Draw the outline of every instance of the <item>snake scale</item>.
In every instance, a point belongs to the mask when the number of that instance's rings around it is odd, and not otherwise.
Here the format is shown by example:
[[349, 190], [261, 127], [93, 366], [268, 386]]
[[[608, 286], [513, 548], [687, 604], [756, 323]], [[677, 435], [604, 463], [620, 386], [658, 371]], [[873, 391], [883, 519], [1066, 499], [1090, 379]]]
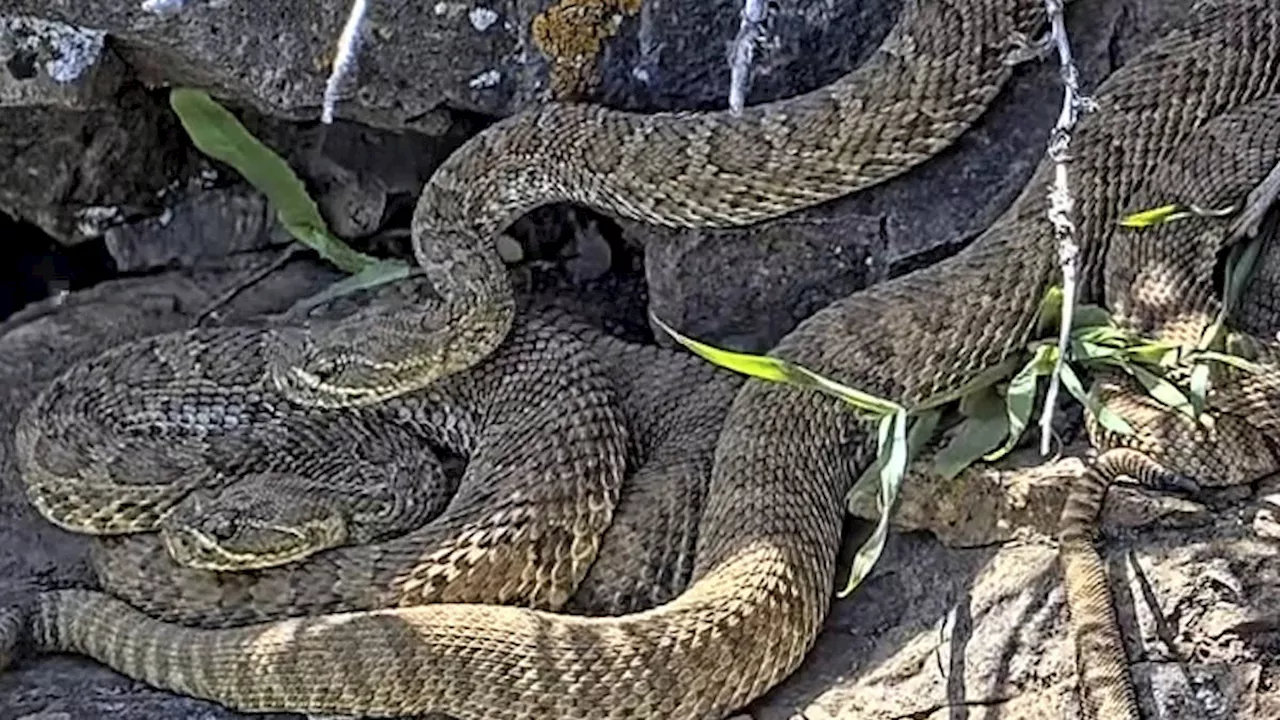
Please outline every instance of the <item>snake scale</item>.
[[468, 367], [492, 351], [509, 330], [513, 315], [512, 289], [494, 242], [495, 235], [528, 211], [553, 202], [570, 202], [624, 218], [665, 226], [728, 227], [751, 224], [852, 193], [906, 172], [948, 146], [977, 120], [1001, 89], [1030, 38], [1045, 24], [1042, 4], [1031, 0], [910, 0], [885, 40], [864, 64], [828, 85], [795, 97], [745, 108], [739, 118], [728, 112], [634, 114], [586, 104], [550, 103], [501, 121], [464, 144], [437, 169], [421, 192], [412, 221], [413, 248], [418, 262], [443, 299], [391, 311], [375, 307], [337, 324], [297, 359], [296, 372], [336, 403], [374, 402]]
[[[713, 469], [700, 522], [692, 576], [685, 591], [657, 608], [615, 618], [574, 617], [499, 605], [442, 604], [297, 618], [241, 628], [205, 630], [163, 623], [101, 593], [62, 591], [41, 594], [31, 611], [31, 633], [38, 647], [84, 652], [149, 683], [248, 709], [290, 708], [326, 712], [392, 714], [440, 710], [461, 717], [718, 718], [762, 692], [797, 666], [822, 623], [831, 591], [845, 491], [871, 459], [873, 432], [828, 400], [787, 387], [751, 381], [735, 396], [716, 445]], [[909, 404], [958, 387], [1021, 349], [1035, 326], [1038, 301], [1056, 276], [1055, 239], [1043, 218], [1051, 167], [1041, 167], [1012, 207], [966, 250], [938, 264], [837, 301], [801, 324], [773, 352], [842, 381]], [[1277, 92], [1280, 21], [1272, 3], [1244, 2], [1205, 8], [1187, 27], [1172, 33], [1108, 79], [1098, 91], [1100, 111], [1084, 119], [1076, 135], [1073, 165], [1087, 298], [1114, 299], [1105, 282], [1114, 225], [1129, 198], [1147, 184], [1163, 153], [1189, 142], [1205, 122]], [[351, 366], [333, 362], [306, 372], [326, 378]], [[0, 626], [10, 631], [25, 624], [7, 614]]]
[[[698, 509], [709, 475], [713, 445], [734, 387], [730, 377], [684, 355], [616, 341], [557, 311], [542, 314], [519, 327], [517, 336], [568, 347], [574, 351], [536, 352], [531, 341], [507, 342], [492, 359], [425, 394], [402, 397], [381, 410], [390, 416], [370, 427], [407, 423], [429, 431], [445, 418], [459, 418], [450, 442], [470, 459], [456, 499], [441, 517], [420, 531], [382, 543], [340, 549], [297, 563], [252, 572], [212, 573], [177, 565], [154, 537], [141, 533], [101, 539], [91, 551], [95, 568], [105, 589], [156, 616], [189, 625], [224, 627], [308, 613], [374, 608], [464, 598], [496, 598], [558, 609], [572, 592], [571, 609], [590, 614], [615, 613], [670, 597], [688, 579]], [[596, 512], [616, 508], [604, 533], [610, 542], [599, 551], [584, 578], [558, 576], [555, 598], [537, 597], [504, 584], [504, 568], [493, 561], [473, 568], [465, 562], [481, 546], [537, 546], [543, 553], [556, 549], [551, 538], [525, 537], [532, 531], [555, 532], [549, 518], [527, 531], [527, 509], [558, 503], [571, 513], [583, 506]], [[607, 420], [625, 419], [627, 482], [611, 505], [587, 482], [611, 479], [624, 464], [619, 445], [607, 443], [622, 427]], [[585, 381], [608, 379], [622, 406], [600, 405], [588, 428], [569, 427], [567, 440], [556, 423], [580, 423], [605, 395]], [[511, 576], [520, 580], [534, 568], [556, 569], [564, 559], [554, 554], [510, 563]], [[169, 334], [142, 343], [182, 343], [184, 336]], [[100, 372], [112, 368], [109, 355], [88, 363]], [[525, 446], [519, 456], [503, 451], [515, 438]], [[541, 461], [544, 452], [556, 455], [566, 467]], [[587, 532], [563, 533], [566, 543]], [[531, 482], [539, 493], [513, 487]]]
[[[1276, 443], [1276, 399], [1280, 399], [1275, 346], [1280, 319], [1267, 299], [1277, 277], [1267, 269], [1279, 260], [1272, 241], [1261, 253], [1260, 269], [1232, 311], [1228, 327], [1239, 324], [1252, 338], [1252, 353], [1262, 364], [1261, 373], [1244, 373], [1218, 365], [1207, 402], [1214, 423], [1203, 425], [1152, 400], [1134, 381], [1117, 374], [1104, 374], [1097, 388], [1103, 402], [1138, 430], [1130, 436], [1106, 432], [1091, 417], [1090, 430], [1094, 446], [1104, 451], [1075, 485], [1061, 516], [1060, 537], [1065, 576], [1079, 580], [1066, 585], [1075, 622], [1073, 628], [1086, 702], [1098, 718], [1138, 720], [1138, 706], [1127, 671], [1127, 660], [1108, 592], [1102, 560], [1092, 548], [1093, 528], [1111, 481], [1124, 474], [1146, 485], [1190, 489], [1198, 485], [1219, 486], [1247, 483], [1280, 469], [1280, 450]], [[1111, 239], [1104, 281], [1113, 318], [1135, 334], [1194, 348], [1222, 310], [1222, 264], [1230, 249], [1232, 224], [1280, 160], [1280, 95], [1265, 95], [1206, 121], [1186, 142], [1158, 156], [1150, 182], [1129, 194], [1129, 211], [1171, 203], [1211, 210], [1208, 214], [1140, 229], [1116, 229]]]

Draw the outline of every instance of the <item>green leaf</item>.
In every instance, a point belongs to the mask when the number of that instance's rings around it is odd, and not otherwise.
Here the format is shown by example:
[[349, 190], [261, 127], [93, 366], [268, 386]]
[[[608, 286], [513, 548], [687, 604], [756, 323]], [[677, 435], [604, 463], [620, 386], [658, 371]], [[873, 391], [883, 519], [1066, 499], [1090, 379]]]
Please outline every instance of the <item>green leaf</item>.
[[1073, 327], [1078, 328], [1105, 327], [1111, 324], [1111, 314], [1103, 308], [1096, 305], [1083, 304], [1077, 306], [1073, 314]]
[[1047, 288], [1044, 295], [1041, 299], [1037, 312], [1037, 325], [1036, 336], [1043, 335], [1060, 324], [1061, 310], [1064, 300], [1064, 293], [1061, 286], [1054, 285]]
[[858, 586], [874, 566], [882, 552], [887, 533], [888, 523], [909, 463], [932, 437], [943, 413], [935, 409], [915, 414], [911, 419], [904, 439], [901, 429], [908, 421], [905, 409], [880, 419], [876, 460], [863, 472], [845, 499], [850, 508], [874, 491], [879, 515], [878, 524], [872, 535], [856, 552], [851, 572], [841, 596], [845, 596]]
[[1123, 352], [1125, 359], [1130, 362], [1167, 368], [1177, 365], [1180, 359], [1181, 352], [1178, 347], [1161, 343], [1146, 343], [1126, 347]]
[[[1037, 335], [1044, 334], [1060, 325], [1062, 305], [1065, 299], [1062, 286], [1054, 285], [1047, 288], [1040, 302], [1037, 313]], [[1090, 304], [1079, 304], [1073, 310], [1072, 324], [1074, 328], [1087, 328], [1095, 326], [1107, 326], [1111, 324], [1111, 314], [1101, 306]]]
[[898, 404], [855, 389], [829, 379], [798, 365], [786, 363], [789, 370], [807, 379], [810, 386], [839, 398], [858, 409], [880, 415], [898, 412], [905, 409]]
[[1087, 408], [1104, 428], [1114, 433], [1128, 435], [1133, 434], [1133, 428], [1125, 419], [1101, 403], [1085, 390], [1079, 378], [1069, 364], [1063, 364], [1061, 374], [1062, 386]]
[[1123, 347], [1131, 344], [1132, 340], [1131, 336], [1123, 330], [1112, 325], [1095, 325], [1097, 326], [1080, 327], [1072, 333], [1072, 338], [1078, 342], [1115, 347]]
[[857, 390], [836, 382], [798, 365], [773, 357], [723, 350], [682, 335], [651, 313], [653, 321], [676, 341], [701, 357], [717, 365], [751, 377], [820, 391], [838, 398], [862, 412], [879, 417], [893, 414], [904, 409], [898, 404]]
[[1257, 373], [1262, 372], [1263, 367], [1246, 358], [1226, 353], [1208, 350], [1201, 350], [1190, 353], [1186, 358], [1188, 362], [1209, 361], [1219, 362], [1243, 371], [1251, 373]]
[[1126, 363], [1122, 368], [1141, 383], [1149, 396], [1168, 407], [1194, 418], [1194, 411], [1190, 399], [1173, 383], [1139, 366]]
[[175, 87], [170, 93], [170, 104], [193, 143], [201, 152], [232, 167], [265, 196], [276, 209], [277, 218], [289, 233], [345, 272], [358, 273], [374, 265], [378, 260], [354, 250], [331, 234], [318, 209], [302, 182], [282, 158], [247, 131], [237, 118], [215, 101], [205, 91]]
[[1201, 362], [1195, 364], [1192, 370], [1189, 383], [1190, 403], [1194, 417], [1199, 417], [1205, 407], [1210, 377], [1210, 366], [1206, 363]]
[[1122, 227], [1135, 228], [1142, 228], [1188, 217], [1192, 214], [1190, 210], [1181, 204], [1170, 204], [1141, 211], [1124, 216], [1119, 223]]
[[933, 459], [934, 472], [946, 479], [953, 478], [965, 469], [999, 447], [1009, 434], [1009, 419], [1002, 399], [992, 386], [968, 396], [961, 402], [961, 410], [966, 417], [956, 429], [949, 442], [940, 449]]
[[[906, 431], [907, 421], [905, 410], [901, 410], [882, 418], [879, 425], [878, 458], [879, 471], [877, 475], [879, 479], [877, 501], [879, 516], [876, 526], [871, 535], [856, 552], [845, 587], [838, 595], [844, 597], [851, 593], [868, 575], [882, 553], [886, 541], [891, 514], [905, 476], [909, 453]], [[858, 491], [857, 485], [864, 485], [864, 480], [874, 476], [864, 474], [853, 490]]]
[[1187, 205], [1174, 203], [1138, 212], [1123, 217], [1119, 223], [1122, 227], [1137, 228], [1148, 227], [1193, 216], [1208, 218], [1221, 218], [1226, 217], [1236, 212], [1237, 208], [1230, 206], [1222, 208], [1203, 208], [1193, 204]]
[[1008, 438], [1003, 446], [983, 458], [988, 461], [994, 461], [1007, 454], [1017, 445], [1029, 421], [1034, 405], [1039, 377], [1051, 374], [1057, 355], [1057, 348], [1050, 344], [1044, 344], [1037, 347], [1032, 358], [1014, 377], [1010, 383], [1006, 392], [1006, 400], [1008, 419]]
[[775, 358], [725, 350], [694, 340], [679, 333], [651, 313], [652, 320], [666, 333], [695, 354], [716, 365], [755, 378], [776, 382], [790, 382], [792, 378], [785, 361]]
[[911, 420], [908, 432], [908, 462], [912, 461], [929, 441], [933, 438], [938, 425], [942, 417], [941, 410], [934, 409], [921, 412], [907, 413]]
[[1073, 357], [1079, 361], [1087, 363], [1097, 363], [1106, 364], [1119, 358], [1123, 358], [1126, 354], [1125, 349], [1107, 345], [1101, 345], [1094, 343], [1074, 340], [1071, 344]]
[[407, 278], [417, 272], [417, 268], [399, 260], [383, 260], [332, 284], [315, 294], [297, 301], [287, 312], [291, 315], [301, 315], [313, 308], [338, 298], [365, 289]]

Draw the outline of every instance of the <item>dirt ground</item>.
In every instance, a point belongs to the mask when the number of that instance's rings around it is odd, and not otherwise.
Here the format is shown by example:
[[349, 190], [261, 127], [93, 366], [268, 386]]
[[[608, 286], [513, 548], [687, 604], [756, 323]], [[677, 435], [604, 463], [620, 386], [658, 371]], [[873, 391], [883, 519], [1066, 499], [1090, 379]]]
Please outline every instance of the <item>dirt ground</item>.
[[[748, 710], [758, 720], [845, 718], [994, 718], [1032, 720], [1077, 717], [1071, 647], [1065, 633], [1065, 610], [1051, 543], [1046, 536], [1061, 500], [1063, 476], [1079, 463], [1034, 470], [1038, 458], [1023, 456], [1010, 468], [973, 474], [945, 491], [921, 481], [909, 487], [898, 516], [904, 530], [933, 526], [952, 548], [925, 532], [896, 532], [872, 577], [851, 597], [836, 600], [825, 629], [802, 669]], [[1275, 496], [1265, 487], [1238, 490], [1217, 509], [1180, 499], [1154, 504], [1131, 492], [1112, 505], [1108, 556], [1149, 718], [1264, 718], [1280, 716], [1275, 685], [1279, 572], [1269, 502]], [[0, 556], [0, 597], [38, 587], [93, 582], [85, 558], [85, 540], [49, 526], [28, 507], [17, 490], [11, 440], [15, 415], [40, 387], [71, 362], [131, 337], [184, 327], [229, 280], [227, 275], [174, 274], [112, 282], [28, 309], [0, 327]], [[77, 657], [47, 657], [26, 662], [0, 676], [0, 720], [194, 718], [241, 717], [219, 706], [159, 692]], [[306, 267], [282, 271], [236, 300], [226, 315], [228, 321], [272, 311], [323, 282], [326, 276]], [[850, 521], [854, 535], [864, 525]]]

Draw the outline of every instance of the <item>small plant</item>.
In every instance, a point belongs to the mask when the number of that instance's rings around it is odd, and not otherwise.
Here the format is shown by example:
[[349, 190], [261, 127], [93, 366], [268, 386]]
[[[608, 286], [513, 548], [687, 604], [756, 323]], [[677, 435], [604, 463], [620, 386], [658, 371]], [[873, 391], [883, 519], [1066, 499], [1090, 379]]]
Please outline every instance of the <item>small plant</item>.
[[232, 167], [265, 196], [275, 209], [277, 219], [294, 238], [316, 251], [321, 257], [352, 276], [333, 285], [314, 297], [302, 301], [299, 305], [310, 307], [351, 292], [408, 277], [414, 269], [403, 261], [380, 259], [358, 252], [332, 234], [305, 186], [285, 160], [250, 133], [235, 116], [214, 100], [205, 91], [187, 88], [174, 88], [170, 93], [170, 105], [197, 149], [212, 158]]
[[[996, 461], [1017, 446], [1029, 422], [1039, 393], [1040, 379], [1049, 377], [1058, 363], [1059, 349], [1054, 340], [1036, 340], [1027, 346], [1028, 359], [1015, 374], [1016, 359], [992, 369], [956, 392], [930, 399], [913, 408], [854, 389], [784, 359], [723, 350], [684, 336], [654, 316], [654, 322], [679, 343], [714, 364], [748, 376], [821, 392], [840, 399], [866, 421], [878, 423], [877, 458], [856, 482], [847, 499], [850, 506], [875, 488], [879, 517], [873, 535], [857, 550], [851, 572], [841, 596], [849, 594], [867, 575], [883, 551], [889, 520], [910, 460], [933, 438], [944, 406], [956, 401], [962, 418], [951, 437], [934, 456], [932, 471], [949, 480], [980, 460]], [[1247, 370], [1256, 368], [1246, 360], [1207, 349], [1186, 350], [1174, 345], [1140, 338], [1116, 326], [1109, 313], [1097, 306], [1081, 305], [1074, 309], [1068, 361], [1061, 365], [1062, 385], [1109, 431], [1131, 435], [1133, 426], [1086, 391], [1081, 374], [1113, 368], [1134, 377], [1152, 398], [1177, 411], [1199, 418], [1207, 385], [1196, 387], [1198, 371], [1214, 360]], [[1062, 288], [1052, 286], [1040, 303], [1038, 327], [1042, 336], [1058, 326], [1063, 302]], [[1184, 389], [1173, 378], [1190, 366], [1191, 387]]]
[[940, 415], [937, 409], [911, 415], [904, 406], [846, 386], [793, 363], [777, 358], [723, 350], [694, 340], [679, 333], [652, 314], [655, 323], [678, 342], [696, 354], [719, 366], [753, 377], [818, 391], [836, 397], [847, 404], [864, 420], [878, 422], [877, 460], [863, 473], [850, 492], [849, 502], [875, 488], [880, 517], [873, 534], [856, 552], [847, 585], [839, 595], [847, 595], [866, 577], [880, 556], [887, 538], [888, 522], [909, 463], [913, 455], [932, 435]]

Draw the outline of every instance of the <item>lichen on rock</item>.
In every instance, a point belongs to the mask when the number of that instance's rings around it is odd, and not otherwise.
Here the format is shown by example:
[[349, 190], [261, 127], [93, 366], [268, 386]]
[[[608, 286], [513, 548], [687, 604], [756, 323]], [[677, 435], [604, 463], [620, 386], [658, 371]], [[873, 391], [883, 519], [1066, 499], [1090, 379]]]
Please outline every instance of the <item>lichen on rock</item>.
[[642, 0], [562, 0], [533, 18], [531, 29], [534, 43], [550, 62], [550, 83], [553, 97], [557, 99], [580, 99], [599, 82], [599, 56], [606, 40], [616, 35], [624, 19], [639, 12]]

